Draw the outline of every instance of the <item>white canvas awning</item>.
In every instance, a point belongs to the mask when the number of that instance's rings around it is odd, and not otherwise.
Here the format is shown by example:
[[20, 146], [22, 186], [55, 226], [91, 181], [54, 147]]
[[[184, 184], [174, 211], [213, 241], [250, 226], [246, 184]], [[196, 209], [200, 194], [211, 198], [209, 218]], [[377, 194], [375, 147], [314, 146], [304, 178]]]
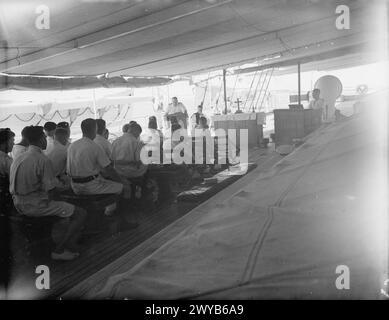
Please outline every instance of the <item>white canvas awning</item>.
[[79, 89], [102, 88], [137, 88], [165, 85], [173, 81], [169, 78], [157, 77], [106, 77], [105, 75], [97, 76], [70, 76], [66, 77], [52, 76], [19, 75], [0, 74], [0, 91], [7, 90], [72, 90]]
[[[383, 24], [386, 12], [383, 1], [346, 0], [341, 2], [334, 0], [199, 0], [189, 1], [183, 0], [161, 1], [146, 0], [110, 1], [84, 1], [78, 0], [52, 1], [47, 5], [50, 12], [50, 29], [40, 30], [34, 26], [38, 16], [35, 11], [42, 1], [35, 0], [25, 1], [3, 0], [0, 4], [1, 27], [0, 32], [0, 72], [16, 74], [49, 75], [96, 75], [108, 73], [112, 76], [167, 76], [199, 73], [212, 69], [219, 69], [254, 61], [263, 65], [349, 48], [355, 48], [347, 55], [360, 57], [352, 62], [358, 65], [381, 57], [379, 45], [387, 46], [381, 35], [386, 35], [387, 25]], [[339, 4], [349, 6], [351, 29], [338, 29], [335, 23], [338, 15], [335, 10]], [[373, 40], [374, 45], [369, 52], [360, 52], [356, 47]], [[316, 59], [324, 59], [319, 55]]]

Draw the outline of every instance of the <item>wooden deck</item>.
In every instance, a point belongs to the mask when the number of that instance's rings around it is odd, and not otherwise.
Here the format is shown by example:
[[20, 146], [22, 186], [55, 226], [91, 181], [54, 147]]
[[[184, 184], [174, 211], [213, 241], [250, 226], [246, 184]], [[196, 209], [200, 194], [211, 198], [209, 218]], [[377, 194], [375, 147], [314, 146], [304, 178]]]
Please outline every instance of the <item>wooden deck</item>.
[[[31, 299], [32, 298], [56, 298], [61, 297], [67, 292], [66, 297], [81, 297], [83, 293], [72, 290], [82, 283], [93, 281], [98, 281], [94, 277], [98, 272], [108, 265], [114, 263], [119, 263], [122, 256], [138, 248], [143, 248], [130, 256], [134, 263], [141, 261], [144, 257], [157, 249], [169, 240], [174, 234], [160, 232], [178, 221], [204, 200], [188, 202], [178, 202], [173, 199], [167, 201], [157, 210], [151, 213], [144, 212], [138, 215], [137, 220], [139, 224], [137, 228], [114, 234], [107, 232], [90, 237], [82, 242], [82, 255], [78, 259], [68, 262], [54, 262], [49, 257], [40, 258], [35, 261], [26, 261], [21, 265], [13, 266], [13, 275], [10, 290], [10, 298], [15, 297]], [[251, 149], [249, 155], [249, 162], [257, 163], [256, 173], [266, 170], [280, 160], [281, 156], [274, 152], [271, 145], [268, 149]], [[47, 265], [50, 269], [50, 290], [38, 291], [35, 287], [35, 280], [38, 276], [35, 272], [36, 265]], [[257, 175], [248, 174], [210, 198], [205, 202], [210, 203], [217, 202], [219, 198], [231, 192]], [[173, 228], [178, 232], [181, 228]], [[147, 246], [140, 246], [147, 242]]]

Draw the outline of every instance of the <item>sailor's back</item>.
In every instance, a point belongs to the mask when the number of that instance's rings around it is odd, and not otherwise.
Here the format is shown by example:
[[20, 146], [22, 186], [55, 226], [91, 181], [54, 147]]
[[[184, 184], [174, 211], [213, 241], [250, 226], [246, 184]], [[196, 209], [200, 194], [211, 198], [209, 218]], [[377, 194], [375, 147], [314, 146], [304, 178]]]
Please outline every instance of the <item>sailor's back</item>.
[[68, 149], [67, 170], [68, 175], [72, 177], [86, 177], [95, 175], [99, 174], [102, 168], [104, 168], [110, 164], [110, 160], [104, 152], [96, 143], [87, 137], [83, 137], [70, 145]]

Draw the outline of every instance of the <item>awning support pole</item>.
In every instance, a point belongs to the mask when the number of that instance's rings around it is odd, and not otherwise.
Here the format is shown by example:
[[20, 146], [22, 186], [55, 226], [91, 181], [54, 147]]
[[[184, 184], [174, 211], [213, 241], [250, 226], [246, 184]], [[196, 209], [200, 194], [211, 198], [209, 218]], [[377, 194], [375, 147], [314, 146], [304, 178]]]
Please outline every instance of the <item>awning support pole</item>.
[[93, 89], [93, 104], [94, 114], [94, 118], [97, 119], [97, 111], [96, 100], [95, 93], [95, 89]]
[[301, 105], [301, 66], [299, 61], [298, 66], [298, 104]]
[[225, 109], [224, 114], [227, 114], [227, 100], [226, 83], [226, 69], [223, 69], [223, 80], [224, 96], [224, 101]]

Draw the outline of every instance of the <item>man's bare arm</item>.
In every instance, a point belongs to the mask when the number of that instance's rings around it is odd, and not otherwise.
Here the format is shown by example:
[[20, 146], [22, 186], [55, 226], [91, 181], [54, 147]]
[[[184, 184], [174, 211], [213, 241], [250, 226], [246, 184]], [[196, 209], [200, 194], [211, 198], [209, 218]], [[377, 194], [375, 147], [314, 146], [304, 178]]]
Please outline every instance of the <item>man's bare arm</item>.
[[123, 182], [122, 178], [121, 178], [114, 168], [112, 164], [109, 164], [107, 167], [103, 168], [101, 174], [102, 172], [103, 177], [107, 178], [114, 181], [121, 183]]

